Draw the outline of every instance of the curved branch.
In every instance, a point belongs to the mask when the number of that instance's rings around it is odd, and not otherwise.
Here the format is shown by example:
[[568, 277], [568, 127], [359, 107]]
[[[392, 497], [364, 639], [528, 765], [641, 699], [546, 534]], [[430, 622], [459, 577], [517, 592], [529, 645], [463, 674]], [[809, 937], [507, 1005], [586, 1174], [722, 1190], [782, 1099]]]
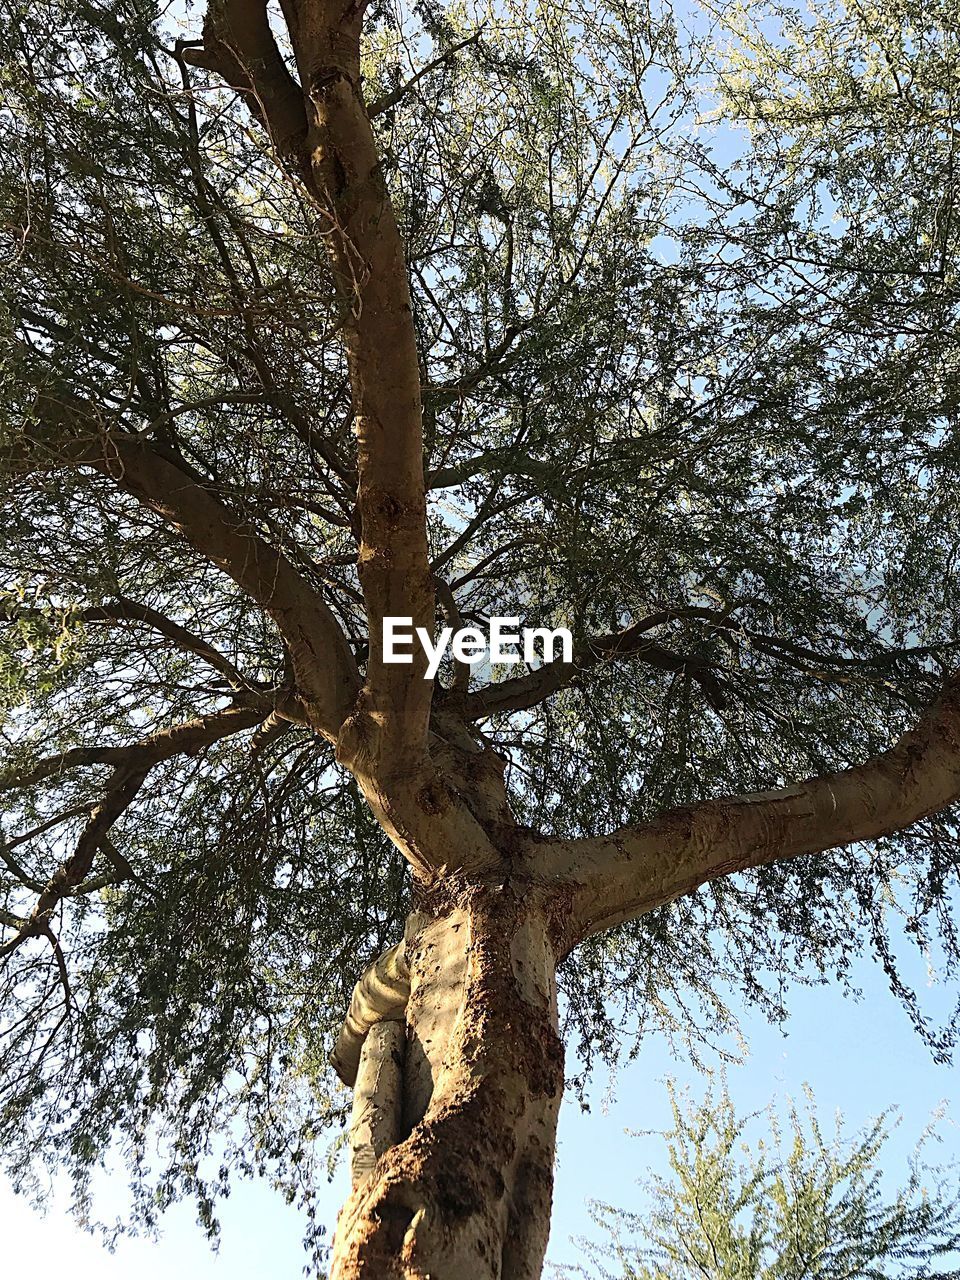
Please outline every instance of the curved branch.
[[[69, 619], [87, 623], [112, 623], [133, 622], [145, 625], [171, 641], [182, 651], [195, 654], [220, 673], [235, 689], [253, 687], [231, 662], [212, 645], [164, 615], [148, 606], [124, 597], [119, 596], [103, 605], [66, 610]], [[41, 619], [46, 616], [43, 610], [35, 608], [24, 608], [8, 604], [0, 607], [7, 617], [14, 619]]]
[[[34, 910], [12, 939], [0, 946], [0, 957], [11, 954], [29, 938], [49, 933], [51, 917], [59, 902], [82, 886], [87, 890], [94, 886], [84, 885], [98, 849], [104, 849], [115, 870], [125, 874], [131, 870], [109, 841], [106, 833], [133, 801], [153, 766], [176, 755], [195, 755], [217, 741], [262, 722], [267, 714], [263, 707], [233, 707], [221, 712], [183, 723], [126, 746], [106, 748], [77, 748], [43, 760], [26, 774], [0, 776], [0, 791], [24, 787], [83, 764], [112, 764], [114, 768], [101, 800], [91, 811], [73, 853], [42, 888]], [[113, 883], [117, 878], [115, 873], [103, 883]]]
[[405, 954], [405, 945], [402, 941], [384, 953], [369, 966], [355, 985], [348, 1011], [330, 1060], [337, 1074], [346, 1085], [352, 1087], [356, 1080], [364, 1041], [372, 1027], [383, 1021], [403, 1019], [410, 991], [409, 968]]
[[198, 480], [135, 433], [102, 431], [95, 408], [77, 397], [42, 395], [34, 405], [38, 418], [58, 439], [34, 441], [52, 453], [54, 460], [94, 468], [176, 528], [197, 551], [219, 567], [271, 616], [288, 646], [299, 693], [308, 723], [334, 742], [361, 686], [356, 661], [338, 621], [326, 603], [288, 560]]
[[9, 770], [0, 775], [0, 792], [26, 788], [77, 767], [95, 765], [109, 765], [117, 769], [148, 770], [158, 763], [177, 755], [195, 755], [215, 742], [259, 724], [268, 717], [270, 709], [260, 705], [235, 706], [164, 729], [129, 745], [101, 747], [77, 747], [43, 759], [26, 771]]
[[204, 22], [202, 47], [190, 47], [181, 42], [176, 52], [183, 62], [212, 71], [243, 96], [252, 114], [265, 126], [281, 159], [293, 166], [302, 178], [309, 179], [309, 160], [306, 149], [307, 121], [302, 90], [287, 68], [270, 28], [265, 4], [249, 0], [210, 0]]
[[10, 955], [29, 939], [41, 935], [51, 936], [51, 918], [59, 902], [86, 879], [103, 836], [130, 805], [146, 778], [149, 767], [121, 767], [112, 774], [103, 799], [93, 810], [79, 838], [74, 853], [55, 873], [43, 890], [31, 915], [13, 937], [0, 946], [0, 958]]
[[572, 663], [550, 663], [521, 676], [486, 686], [469, 696], [466, 713], [475, 720], [502, 712], [525, 710], [541, 703], [586, 671], [618, 658], [634, 658], [658, 669], [687, 675], [701, 686], [709, 704], [722, 711], [727, 701], [723, 680], [705, 659], [676, 652], [648, 638], [646, 632], [677, 621], [700, 621], [734, 639], [741, 636], [752, 648], [776, 661], [825, 679], [838, 678], [830, 670], [831, 666], [849, 672], [883, 671], [902, 659], [940, 659], [959, 648], [955, 642], [921, 646], [860, 657], [826, 653], [742, 626], [726, 611], [691, 606], [686, 608], [664, 609], [651, 614], [619, 632], [589, 639], [577, 646]]
[[304, 699], [311, 724], [334, 741], [359, 689], [359, 676], [354, 658], [340, 626], [329, 607], [286, 558], [206, 490], [138, 440], [112, 434], [108, 449], [92, 450], [88, 460], [180, 530], [196, 549], [216, 563], [270, 614], [288, 645], [298, 688]]
[[572, 892], [570, 945], [627, 919], [636, 918], [710, 881], [732, 873], [895, 833], [960, 799], [960, 673], [948, 682], [939, 698], [916, 725], [894, 747], [859, 766], [811, 778], [777, 791], [714, 799], [672, 810], [642, 825], [621, 828], [606, 836], [590, 839], [533, 842], [529, 856], [536, 873]]
[[482, 719], [503, 712], [525, 710], [540, 704], [559, 690], [569, 685], [585, 672], [618, 658], [629, 657], [664, 671], [685, 674], [700, 684], [709, 703], [719, 711], [726, 703], [721, 681], [705, 661], [696, 657], [676, 653], [648, 638], [645, 633], [659, 623], [659, 618], [637, 623], [619, 632], [586, 640], [575, 648], [572, 662], [547, 663], [523, 675], [485, 686], [466, 700], [466, 712], [469, 718]]

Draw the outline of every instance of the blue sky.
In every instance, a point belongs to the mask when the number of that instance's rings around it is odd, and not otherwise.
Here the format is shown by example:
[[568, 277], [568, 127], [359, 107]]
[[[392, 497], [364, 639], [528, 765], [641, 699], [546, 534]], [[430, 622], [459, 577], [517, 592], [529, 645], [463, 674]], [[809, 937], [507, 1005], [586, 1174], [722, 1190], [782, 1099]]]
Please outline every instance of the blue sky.
[[[856, 972], [864, 997], [858, 1002], [844, 997], [839, 988], [794, 988], [788, 1000], [793, 1015], [783, 1032], [748, 1013], [743, 1020], [751, 1054], [743, 1065], [728, 1068], [728, 1085], [739, 1110], [748, 1112], [764, 1106], [774, 1097], [799, 1096], [805, 1081], [813, 1087], [828, 1134], [838, 1108], [852, 1131], [891, 1105], [899, 1106], [904, 1119], [889, 1143], [885, 1165], [891, 1181], [901, 1179], [917, 1139], [940, 1104], [947, 1103], [947, 1113], [936, 1127], [942, 1143], [929, 1154], [939, 1164], [960, 1157], [960, 1134], [951, 1116], [955, 1087], [953, 1069], [934, 1063], [886, 986], [878, 967], [865, 963]], [[192, 1280], [292, 1280], [302, 1274], [301, 1219], [262, 1184], [239, 1185], [221, 1211], [222, 1239], [219, 1255], [212, 1254], [186, 1205], [169, 1213], [161, 1241], [123, 1240], [113, 1256], [71, 1222], [65, 1197], [55, 1198], [44, 1218], [1, 1185], [0, 1190], [0, 1242], [9, 1273], [26, 1264], [46, 1275], [69, 1274], [72, 1280], [114, 1280], [134, 1274], [141, 1280], [165, 1280], [180, 1273]], [[641, 1199], [632, 1184], [647, 1168], [665, 1169], [664, 1146], [658, 1138], [628, 1136], [627, 1130], [665, 1129], [671, 1116], [664, 1080], [669, 1074], [703, 1092], [697, 1072], [686, 1061], [673, 1059], [662, 1040], [650, 1039], [640, 1057], [620, 1074], [612, 1101], [605, 1105], [606, 1075], [595, 1080], [589, 1115], [582, 1114], [575, 1100], [565, 1102], [561, 1118], [555, 1208], [548, 1260], [574, 1262], [579, 1256], [569, 1237], [591, 1231], [585, 1201], [591, 1197], [636, 1208]], [[122, 1174], [105, 1181], [99, 1208], [104, 1217], [120, 1210], [126, 1187]], [[323, 1211], [331, 1229], [345, 1186], [343, 1170], [324, 1196]], [[947, 1016], [950, 993], [934, 986], [924, 993], [926, 1007]]]

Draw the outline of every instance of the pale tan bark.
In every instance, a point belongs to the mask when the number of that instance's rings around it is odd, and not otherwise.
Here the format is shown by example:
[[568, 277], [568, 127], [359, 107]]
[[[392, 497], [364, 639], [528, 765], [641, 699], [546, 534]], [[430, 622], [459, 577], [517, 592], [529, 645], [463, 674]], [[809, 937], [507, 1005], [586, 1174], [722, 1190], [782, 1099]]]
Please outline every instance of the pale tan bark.
[[527, 856], [531, 870], [571, 892], [568, 932], [569, 945], [620, 922], [640, 916], [716, 878], [739, 871], [876, 838], [902, 829], [960, 799], [960, 677], [954, 677], [919, 723], [891, 749], [857, 767], [808, 779], [778, 791], [710, 800], [664, 813], [646, 824], [622, 828], [602, 838], [567, 841], [532, 840]]
[[291, 166], [326, 216], [325, 249], [341, 298], [357, 443], [359, 546], [358, 567], [368, 622], [369, 655], [363, 687], [340, 727], [336, 758], [354, 774], [381, 825], [418, 871], [480, 870], [494, 866], [499, 858], [486, 833], [435, 766], [428, 749], [432, 682], [425, 679], [426, 659], [418, 646], [409, 665], [383, 663], [382, 623], [385, 616], [403, 616], [432, 633], [435, 623], [434, 585], [427, 539], [419, 365], [403, 248], [364, 100], [360, 76], [360, 36], [363, 5], [345, 6], [332, 0], [305, 0], [284, 10], [300, 81], [279, 67], [276, 46], [265, 19], [265, 0], [212, 0], [204, 28], [204, 50], [190, 52], [190, 60], [214, 70], [241, 89], [274, 138], [298, 136], [290, 86], [300, 89], [306, 130], [302, 145], [290, 143]]
[[349, 1008], [331, 1058], [331, 1063], [342, 1081], [352, 1087], [357, 1079], [364, 1042], [369, 1032], [378, 1024], [386, 1020], [403, 1019], [409, 996], [409, 971], [404, 952], [404, 944], [400, 943], [387, 951], [368, 967], [355, 986]]
[[382, 627], [384, 616], [410, 616], [413, 626], [433, 631], [435, 620], [434, 586], [427, 543], [419, 369], [406, 269], [401, 242], [364, 101], [359, 70], [360, 13], [320, 0], [300, 6], [292, 37], [305, 98], [314, 186], [330, 220], [326, 247], [345, 307], [345, 343], [350, 371], [357, 447], [359, 538], [358, 570], [368, 619], [369, 654], [364, 688], [339, 737], [336, 756], [355, 774], [373, 811], [396, 844], [421, 872], [441, 866], [475, 871], [495, 864], [498, 857], [483, 829], [460, 803], [428, 751], [432, 682], [425, 679], [426, 659], [418, 646], [409, 665], [383, 662]]
[[383, 663], [382, 619], [399, 614], [432, 631], [436, 606], [428, 556], [419, 375], [406, 266], [359, 81], [362, 6], [322, 0], [285, 0], [282, 6], [296, 58], [297, 79], [284, 66], [267, 22], [265, 0], [210, 0], [202, 49], [187, 55], [238, 88], [325, 217], [324, 253], [339, 287], [357, 441], [359, 572], [369, 628], [369, 657], [363, 685], [335, 618], [278, 554], [225, 514], [213, 495], [182, 476], [171, 476], [132, 438], [87, 460], [139, 496], [224, 569], [273, 616], [294, 657], [297, 688], [309, 723], [337, 744], [337, 759], [355, 775], [378, 821], [415, 868], [428, 908], [412, 920], [402, 951], [410, 972], [400, 1105], [394, 1030], [381, 1019], [397, 1016], [398, 990], [360, 985], [341, 1044], [340, 1065], [357, 1083], [357, 1183], [337, 1225], [333, 1280], [532, 1280], [540, 1274], [549, 1219], [555, 1128], [563, 1078], [555, 999], [556, 956], [590, 934], [651, 909], [718, 876], [896, 830], [960, 795], [960, 716], [956, 684], [915, 731], [889, 752], [861, 767], [769, 794], [712, 800], [596, 840], [551, 841], [517, 830], [505, 798], [501, 762], [471, 739], [465, 720], [534, 705], [595, 664], [627, 656], [696, 679], [717, 706], [723, 693], [708, 667], [645, 638], [650, 621], [583, 645], [574, 664], [558, 664], [468, 697], [462, 683], [431, 722], [431, 688], [418, 647], [409, 666]]
[[462, 901], [436, 918], [415, 918], [407, 944], [411, 978], [408, 1026], [405, 1128], [410, 1134], [382, 1158], [366, 1182], [352, 1194], [342, 1212], [336, 1232], [331, 1280], [376, 1276], [378, 1280], [535, 1280], [541, 1271], [549, 1223], [556, 1124], [563, 1083], [562, 1049], [557, 1031], [554, 943], [539, 902], [523, 902], [509, 887], [468, 891]]
[[191, 52], [191, 60], [212, 68], [244, 90], [252, 108], [276, 138], [301, 140], [284, 145], [295, 153], [296, 169], [327, 217], [326, 249], [343, 305], [344, 337], [350, 372], [357, 450], [360, 535], [359, 567], [369, 621], [370, 655], [356, 751], [385, 756], [400, 745], [408, 752], [426, 749], [431, 691], [422, 654], [408, 667], [382, 663], [382, 617], [389, 615], [412, 616], [414, 626], [434, 627], [434, 599], [426, 532], [419, 366], [405, 260], [391, 202], [386, 188], [360, 82], [360, 34], [363, 5], [347, 5], [329, 0], [308, 0], [286, 10], [300, 84], [284, 68], [267, 22], [265, 0], [212, 0], [204, 30], [205, 49]]
[[405, 1039], [403, 1021], [380, 1021], [369, 1029], [362, 1044], [355, 1082], [349, 1137], [351, 1152], [351, 1181], [354, 1188], [362, 1186], [373, 1172], [378, 1160], [399, 1142], [403, 1107], [403, 1068]]

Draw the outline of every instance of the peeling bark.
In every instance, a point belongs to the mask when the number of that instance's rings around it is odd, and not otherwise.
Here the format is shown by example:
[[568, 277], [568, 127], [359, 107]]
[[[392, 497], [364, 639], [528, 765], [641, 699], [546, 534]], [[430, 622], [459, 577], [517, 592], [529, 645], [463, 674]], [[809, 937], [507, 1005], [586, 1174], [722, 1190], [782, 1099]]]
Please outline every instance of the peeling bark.
[[375, 1277], [381, 1280], [533, 1280], [540, 1276], [549, 1226], [557, 1116], [563, 1087], [563, 1057], [557, 1026], [554, 950], [546, 917], [539, 904], [522, 901], [510, 887], [470, 889], [462, 903], [437, 918], [413, 918], [407, 942], [411, 976], [404, 1097], [403, 1140], [389, 1150], [344, 1206], [336, 1232], [331, 1280]]

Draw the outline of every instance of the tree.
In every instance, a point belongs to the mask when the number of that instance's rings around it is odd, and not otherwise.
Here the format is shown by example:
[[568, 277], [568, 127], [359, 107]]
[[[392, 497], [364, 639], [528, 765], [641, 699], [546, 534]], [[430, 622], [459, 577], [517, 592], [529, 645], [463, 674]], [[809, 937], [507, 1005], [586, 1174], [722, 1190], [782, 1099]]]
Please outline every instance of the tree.
[[914, 1159], [906, 1183], [885, 1199], [883, 1156], [891, 1125], [884, 1115], [853, 1139], [844, 1139], [839, 1118], [833, 1139], [825, 1140], [809, 1093], [803, 1110], [790, 1106], [788, 1131], [784, 1136], [772, 1107], [768, 1114], [770, 1137], [751, 1144], [743, 1138], [750, 1121], [738, 1117], [725, 1087], [716, 1099], [709, 1095], [698, 1105], [682, 1105], [672, 1089], [673, 1127], [666, 1135], [670, 1176], [650, 1179], [648, 1212], [634, 1213], [597, 1203], [591, 1215], [606, 1237], [602, 1243], [585, 1245], [590, 1268], [563, 1268], [564, 1274], [623, 1280], [678, 1280], [693, 1276], [722, 1280], [791, 1280], [804, 1275], [819, 1280], [881, 1280], [885, 1277], [957, 1276], [948, 1265], [960, 1242], [957, 1193], [944, 1184], [941, 1173]]
[[[546, 1245], [565, 1034], [585, 1059], [617, 1056], [625, 1025], [708, 1040], [728, 1023], [722, 989], [733, 983], [775, 1017], [786, 975], [842, 980], [858, 946], [876, 952], [920, 1031], [946, 1057], [954, 1032], [931, 1025], [898, 961], [900, 929], [951, 970], [960, 953], [950, 911], [960, 773], [957, 263], [958, 16], [953, 4], [890, 0], [798, 14], [756, 5], [682, 16], [621, 0], [461, 5], [211, 0], [203, 16], [138, 0], [3, 0], [2, 224], [10, 265], [3, 281], [4, 731], [2, 1151], [20, 1184], [38, 1154], [71, 1170], [82, 1202], [97, 1164], [119, 1152], [130, 1164], [135, 1218], [149, 1226], [170, 1199], [193, 1194], [209, 1230], [232, 1172], [269, 1174], [310, 1216], [318, 1133], [345, 1116], [325, 1058], [356, 1088], [352, 1128], [355, 1187], [335, 1233], [333, 1276], [537, 1277]], [[574, 631], [573, 660], [498, 668], [385, 662], [382, 625], [393, 616], [430, 631], [502, 617]]]

